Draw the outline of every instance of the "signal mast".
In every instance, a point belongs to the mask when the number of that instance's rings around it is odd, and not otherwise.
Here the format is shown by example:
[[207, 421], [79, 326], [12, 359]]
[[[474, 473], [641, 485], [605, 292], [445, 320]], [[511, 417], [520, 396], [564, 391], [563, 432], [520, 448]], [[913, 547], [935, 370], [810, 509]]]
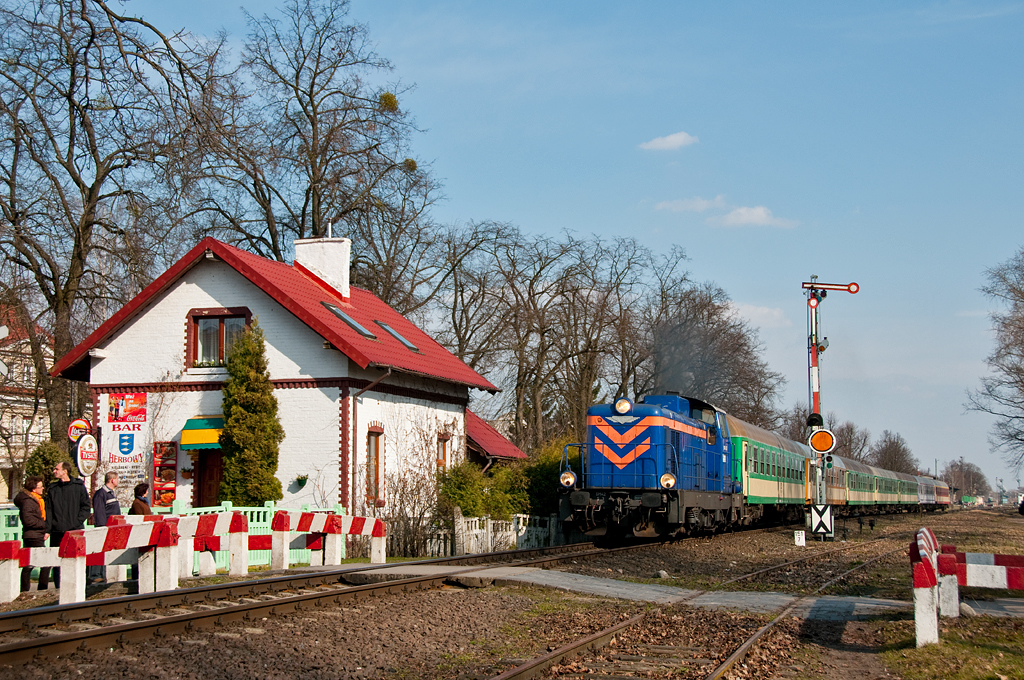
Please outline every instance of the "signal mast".
[[815, 492], [815, 503], [820, 506], [827, 505], [827, 497], [824, 470], [832, 468], [832, 456], [828, 455], [834, 448], [836, 443], [834, 434], [824, 427], [820, 403], [819, 356], [828, 346], [828, 337], [819, 337], [818, 309], [822, 301], [826, 298], [829, 291], [844, 291], [855, 295], [859, 290], [859, 285], [853, 282], [846, 284], [833, 284], [819, 283], [817, 275], [812, 275], [809, 282], [802, 282], [802, 288], [806, 291], [808, 310], [809, 396], [811, 412], [806, 423], [812, 429], [808, 442], [809, 446], [818, 454], [818, 463], [816, 467]]

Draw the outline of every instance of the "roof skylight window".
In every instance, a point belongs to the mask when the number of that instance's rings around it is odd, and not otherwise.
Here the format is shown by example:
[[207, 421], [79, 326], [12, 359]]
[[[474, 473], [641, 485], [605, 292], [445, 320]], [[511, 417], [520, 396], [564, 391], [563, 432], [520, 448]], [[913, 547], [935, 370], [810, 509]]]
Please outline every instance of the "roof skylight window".
[[388, 324], [378, 320], [376, 323], [399, 341], [408, 349], [415, 352], [419, 352], [417, 347]]
[[336, 316], [347, 324], [354, 330], [363, 336], [370, 339], [376, 339], [376, 335], [358, 322], [335, 305], [322, 300], [321, 304]]

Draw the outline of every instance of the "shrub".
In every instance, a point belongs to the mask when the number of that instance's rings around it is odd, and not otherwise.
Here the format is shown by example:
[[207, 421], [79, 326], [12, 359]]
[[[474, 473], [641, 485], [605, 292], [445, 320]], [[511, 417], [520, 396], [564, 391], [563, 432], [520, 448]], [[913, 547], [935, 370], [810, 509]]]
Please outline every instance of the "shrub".
[[460, 507], [463, 516], [472, 517], [488, 515], [497, 520], [510, 520], [512, 514], [529, 512], [530, 506], [526, 479], [520, 466], [513, 465], [496, 467], [485, 474], [477, 464], [465, 461], [439, 472], [438, 512], [441, 517], [448, 517], [456, 506]]
[[278, 417], [278, 405], [268, 373], [263, 332], [254, 318], [252, 324], [236, 341], [227, 362], [228, 378], [223, 389], [224, 427], [220, 439], [224, 462], [220, 498], [239, 506], [259, 506], [270, 500], [280, 500], [283, 496], [281, 482], [276, 477], [279, 458], [279, 445], [285, 436]]
[[[561, 458], [565, 445], [574, 442], [569, 436], [550, 441], [540, 448], [525, 466], [524, 475], [527, 481], [527, 490], [532, 513], [538, 515], [546, 515], [558, 512], [560, 489], [558, 478], [561, 471]], [[579, 450], [574, 448], [569, 450], [572, 469], [579, 474]]]
[[55, 480], [52, 472], [57, 463], [63, 461], [71, 477], [78, 477], [79, 473], [71, 457], [54, 442], [48, 440], [43, 442], [31, 452], [25, 464], [25, 477], [36, 475], [42, 477], [44, 481], [44, 488], [48, 488], [49, 484]]

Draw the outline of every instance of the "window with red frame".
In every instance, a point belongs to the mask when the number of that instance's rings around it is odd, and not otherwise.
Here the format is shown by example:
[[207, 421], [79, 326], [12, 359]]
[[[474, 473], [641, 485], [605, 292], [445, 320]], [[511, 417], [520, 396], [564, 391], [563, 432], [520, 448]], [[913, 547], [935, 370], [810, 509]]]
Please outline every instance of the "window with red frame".
[[443, 469], [447, 467], [449, 463], [450, 447], [451, 435], [443, 434], [438, 436], [437, 443], [437, 465], [439, 469]]
[[382, 428], [372, 427], [367, 435], [367, 462], [366, 475], [367, 489], [366, 494], [367, 502], [377, 507], [383, 507], [383, 489], [384, 441]]
[[247, 308], [214, 308], [212, 309], [193, 309], [189, 315], [189, 366], [198, 368], [222, 366], [226, 364], [227, 359], [235, 343], [251, 322], [251, 314]]

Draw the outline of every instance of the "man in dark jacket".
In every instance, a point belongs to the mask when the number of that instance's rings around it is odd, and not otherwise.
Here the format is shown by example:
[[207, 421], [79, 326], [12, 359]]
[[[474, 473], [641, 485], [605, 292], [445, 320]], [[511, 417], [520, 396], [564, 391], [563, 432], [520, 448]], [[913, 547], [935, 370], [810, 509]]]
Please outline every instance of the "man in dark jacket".
[[[66, 532], [83, 528], [91, 510], [89, 495], [81, 478], [71, 478], [63, 462], [58, 462], [53, 471], [56, 480], [49, 486], [46, 507], [46, 513], [50, 536], [50, 547], [59, 547]], [[60, 581], [60, 567], [53, 569], [53, 582], [59, 589]]]
[[[97, 490], [93, 496], [92, 503], [94, 526], [99, 527], [106, 526], [111, 516], [120, 514], [120, 508], [118, 500], [114, 492], [119, 482], [119, 476], [117, 472], [110, 471], [105, 474], [104, 485]], [[105, 582], [105, 566], [97, 565], [88, 567], [88, 577], [90, 583], [100, 583]]]

